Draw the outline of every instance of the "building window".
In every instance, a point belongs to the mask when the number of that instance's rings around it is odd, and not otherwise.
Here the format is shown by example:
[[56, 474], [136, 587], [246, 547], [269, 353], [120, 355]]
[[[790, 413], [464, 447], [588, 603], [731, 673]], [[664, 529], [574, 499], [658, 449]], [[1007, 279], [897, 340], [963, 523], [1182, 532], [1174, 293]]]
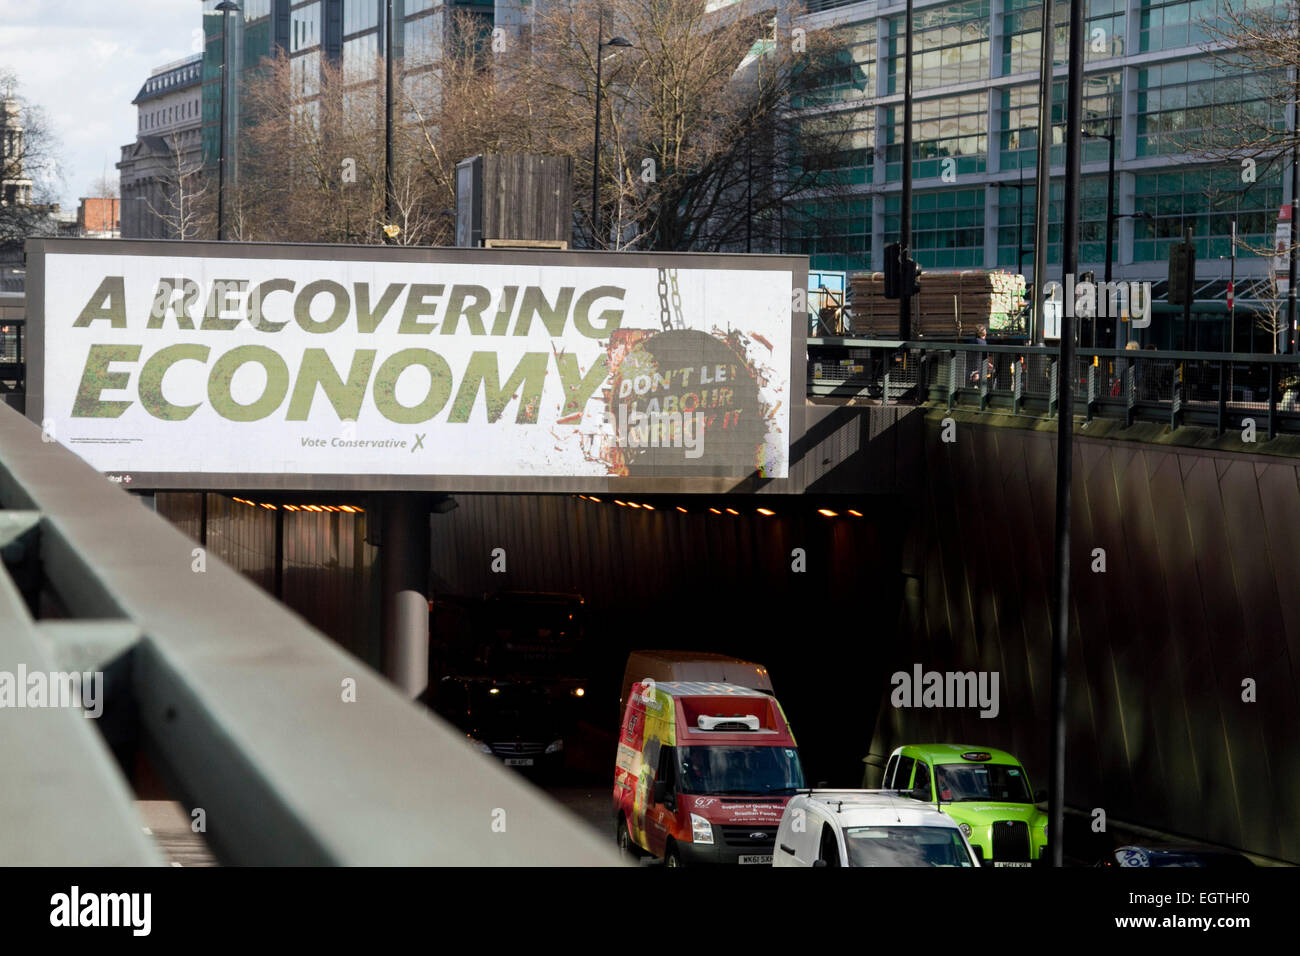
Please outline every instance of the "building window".
[[345, 37], [361, 31], [374, 28], [380, 24], [380, 7], [383, 0], [343, 0], [343, 33]]
[[[1038, 89], [1037, 84], [1003, 89], [1000, 94], [999, 131], [1001, 169], [1035, 168], [1037, 162]], [[1092, 133], [1109, 134], [1112, 129], [1110, 118], [1115, 116], [1116, 156], [1122, 155], [1122, 125], [1118, 120], [1121, 104], [1120, 71], [1085, 76], [1083, 104], [1086, 127]], [[1052, 143], [1051, 160], [1053, 164], [1064, 163], [1065, 154], [1066, 82], [1060, 81], [1053, 84], [1052, 109]], [[1089, 163], [1108, 161], [1109, 146], [1107, 140], [1088, 137], [1083, 140], [1082, 162]]]
[[[987, 78], [989, 73], [989, 0], [966, 0], [964, 2], [918, 11], [914, 14], [913, 61], [913, 89], [918, 90]], [[901, 92], [903, 87], [904, 17], [898, 16], [889, 19], [888, 62], [888, 93]]]
[[407, 119], [412, 122], [421, 122], [421, 116], [427, 116], [430, 111], [435, 111], [439, 108], [441, 88], [436, 73], [429, 71], [404, 76], [402, 80], [402, 88], [404, 92]]
[[809, 255], [813, 269], [838, 270], [870, 270], [871, 264], [872, 205], [868, 197], [845, 201], [801, 204], [788, 208], [785, 226], [793, 252]]
[[[984, 266], [984, 187], [970, 189], [925, 191], [913, 194], [912, 241], [914, 257], [923, 268], [942, 269]], [[897, 241], [900, 231], [901, 193], [886, 195], [885, 237], [887, 243]]]
[[830, 56], [830, 62], [825, 68], [805, 73], [799, 77], [799, 92], [795, 94], [793, 101], [795, 108], [818, 106], [873, 97], [875, 93], [876, 61], [876, 23], [872, 21], [839, 28], [847, 42]]
[[345, 84], [352, 84], [371, 81], [377, 79], [379, 67], [379, 33], [373, 32], [345, 41], [343, 48], [343, 77]]
[[873, 108], [823, 117], [809, 117], [800, 123], [800, 144], [819, 140], [840, 145], [830, 169], [825, 171], [826, 185], [864, 184], [874, 182], [875, 123]]
[[[1002, 71], [1003, 75], [1039, 70], [1041, 43], [1041, 0], [1006, 0], [1003, 28]], [[1100, 60], [1123, 55], [1125, 38], [1125, 0], [1087, 0], [1086, 16], [1085, 61]], [[1069, 4], [1058, 1], [1054, 8], [1054, 62], [1063, 65], [1068, 57], [1068, 36]]]
[[1231, 72], [1207, 60], [1186, 60], [1137, 70], [1137, 157], [1184, 153], [1215, 143], [1225, 130], [1238, 129], [1247, 124], [1283, 128], [1284, 121], [1280, 109], [1269, 97], [1269, 86], [1282, 81], [1281, 77], [1264, 74], [1247, 74]]
[[321, 55], [318, 50], [313, 52], [291, 59], [291, 94], [296, 100], [317, 95], [320, 91], [321, 61]]
[[[997, 188], [997, 266], [1015, 269], [1031, 261], [1035, 238], [1036, 206], [1036, 191], [1032, 178], [1026, 178], [1023, 190], [1004, 184]], [[1105, 241], [1107, 180], [1105, 176], [1081, 177], [1080, 186], [1080, 236], [1078, 256], [1080, 263], [1102, 263], [1105, 259]], [[1064, 216], [1064, 182], [1052, 182], [1049, 199], [1047, 263], [1060, 264], [1062, 254], [1061, 233]], [[1113, 261], [1119, 262], [1119, 229], [1116, 225]], [[1019, 217], [1022, 238], [1017, 242], [1017, 221]], [[1018, 249], [1023, 249], [1023, 256], [1018, 257]]]
[[1135, 211], [1151, 214], [1153, 220], [1135, 219], [1134, 224], [1134, 261], [1167, 261], [1170, 246], [1182, 240], [1185, 228], [1191, 228], [1198, 258], [1203, 261], [1231, 255], [1232, 220], [1237, 219], [1238, 256], [1257, 255], [1254, 251], [1271, 247], [1278, 208], [1282, 201], [1281, 168], [1261, 169], [1256, 183], [1248, 185], [1241, 184], [1239, 167], [1230, 166], [1135, 174]]
[[[917, 178], [939, 177], [945, 173], [960, 174], [985, 171], [987, 156], [987, 93], [979, 92], [955, 97], [916, 102], [913, 106], [913, 176]], [[886, 177], [890, 180], [901, 180], [902, 146], [902, 107], [891, 107], [885, 111], [887, 143], [886, 156]]]
[[442, 38], [441, 33], [442, 17], [424, 17], [413, 21], [407, 21], [404, 25], [403, 55], [406, 67], [412, 69], [435, 63], [440, 59]]
[[318, 1], [291, 11], [290, 52], [296, 52], [316, 46], [321, 42], [321, 5]]
[[[1157, 0], [1142, 0], [1139, 16], [1139, 51], [1167, 50], [1181, 47], [1201, 45], [1214, 39], [1208, 27], [1218, 21], [1218, 5], [1215, 0], [1174, 0], [1168, 3]], [[1251, 2], [1248, 7], [1257, 6]]]

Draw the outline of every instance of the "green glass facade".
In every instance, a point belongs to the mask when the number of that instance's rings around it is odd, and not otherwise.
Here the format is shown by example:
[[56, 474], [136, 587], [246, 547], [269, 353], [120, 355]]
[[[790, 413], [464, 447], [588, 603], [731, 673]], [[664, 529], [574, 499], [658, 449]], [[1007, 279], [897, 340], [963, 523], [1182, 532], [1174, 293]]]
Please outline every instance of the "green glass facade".
[[[1090, 0], [1086, 13], [1085, 130], [1080, 205], [1080, 270], [1105, 268], [1109, 139], [1115, 146], [1112, 261], [1115, 278], [1163, 280], [1170, 246], [1189, 228], [1198, 247], [1198, 277], [1227, 279], [1234, 218], [1239, 236], [1237, 275], [1262, 273], [1268, 265], [1250, 249], [1269, 246], [1280, 204], [1290, 198], [1278, 165], [1248, 174], [1222, 156], [1223, 133], [1243, 116], [1284, 128], [1286, 119], [1265, 94], [1285, 78], [1241, 71], [1214, 60], [1204, 49], [1220, 0]], [[1041, 4], [1032, 0], [963, 0], [957, 3], [918, 3], [915, 10], [913, 104], [913, 246], [924, 268], [1031, 268], [1034, 235]], [[837, 175], [853, 197], [842, 211], [834, 201], [799, 206], [784, 248], [811, 255], [813, 269], [879, 270], [883, 246], [897, 237], [902, 169], [903, 17], [896, 6], [822, 0], [804, 22], [810, 30], [833, 27], [845, 38], [832, 67], [809, 76], [794, 105], [819, 108], [818, 122], [832, 127], [838, 118], [852, 128], [851, 148], [843, 149]], [[1052, 176], [1048, 262], [1060, 268], [1069, 3], [1054, 7], [1057, 72], [1052, 90]]]

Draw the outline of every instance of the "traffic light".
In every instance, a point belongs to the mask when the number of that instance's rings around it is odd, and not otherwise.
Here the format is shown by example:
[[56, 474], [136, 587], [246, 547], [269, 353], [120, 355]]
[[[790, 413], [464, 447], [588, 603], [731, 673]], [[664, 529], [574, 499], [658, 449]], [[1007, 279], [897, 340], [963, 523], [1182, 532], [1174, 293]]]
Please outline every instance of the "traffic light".
[[914, 259], [901, 259], [900, 243], [889, 243], [884, 248], [884, 293], [886, 298], [899, 300], [903, 295], [914, 296], [919, 293], [919, 280], [921, 269]]
[[884, 248], [884, 296], [889, 299], [899, 299], [902, 293], [901, 282], [900, 243], [889, 243]]
[[910, 258], [903, 263], [901, 280], [904, 286], [904, 290], [908, 296], [914, 296], [920, 293], [919, 280], [922, 271], [917, 262]]
[[1181, 242], [1170, 246], [1167, 298], [1168, 304], [1181, 305], [1185, 303], [1194, 282], [1195, 264], [1195, 247], [1192, 243]]

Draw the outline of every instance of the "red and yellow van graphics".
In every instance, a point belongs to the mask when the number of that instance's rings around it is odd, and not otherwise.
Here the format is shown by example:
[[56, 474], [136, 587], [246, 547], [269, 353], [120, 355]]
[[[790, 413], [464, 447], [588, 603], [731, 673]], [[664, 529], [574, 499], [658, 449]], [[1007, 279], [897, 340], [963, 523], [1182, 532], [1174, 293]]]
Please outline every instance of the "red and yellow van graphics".
[[770, 864], [776, 834], [785, 804], [805, 784], [794, 738], [779, 702], [771, 695], [723, 682], [635, 682], [628, 699], [618, 742], [613, 796], [616, 831], [624, 848], [638, 848], [675, 865], [710, 862], [721, 863]]

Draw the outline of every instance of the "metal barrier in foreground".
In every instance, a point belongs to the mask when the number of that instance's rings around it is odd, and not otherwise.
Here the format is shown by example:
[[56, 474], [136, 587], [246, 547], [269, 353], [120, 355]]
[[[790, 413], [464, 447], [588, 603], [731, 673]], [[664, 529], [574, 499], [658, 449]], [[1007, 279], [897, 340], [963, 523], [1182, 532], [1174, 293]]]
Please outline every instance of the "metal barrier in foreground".
[[[1300, 432], [1300, 356], [1078, 348], [1071, 375], [1079, 417], [1121, 419], [1128, 425], [1143, 421], [1211, 428], [1219, 435], [1252, 419], [1262, 439]], [[986, 345], [927, 341], [913, 342], [842, 338], [821, 338], [808, 340], [808, 395], [818, 397], [867, 398], [886, 403], [930, 403], [1040, 416], [1056, 414], [1057, 350], [1026, 345]]]
[[[515, 775], [467, 746], [465, 737], [399, 694], [391, 685], [78, 459], [15, 411], [0, 403], [0, 681], [9, 680], [10, 693], [0, 700], [0, 863], [12, 865], [132, 865], [161, 863], [160, 853], [143, 831], [122, 766], [143, 750], [197, 821], [201, 809], [209, 843], [222, 863], [297, 864], [616, 865], [614, 846]], [[103, 672], [102, 715], [95, 719], [33, 691], [33, 674], [49, 692], [64, 674]]]

